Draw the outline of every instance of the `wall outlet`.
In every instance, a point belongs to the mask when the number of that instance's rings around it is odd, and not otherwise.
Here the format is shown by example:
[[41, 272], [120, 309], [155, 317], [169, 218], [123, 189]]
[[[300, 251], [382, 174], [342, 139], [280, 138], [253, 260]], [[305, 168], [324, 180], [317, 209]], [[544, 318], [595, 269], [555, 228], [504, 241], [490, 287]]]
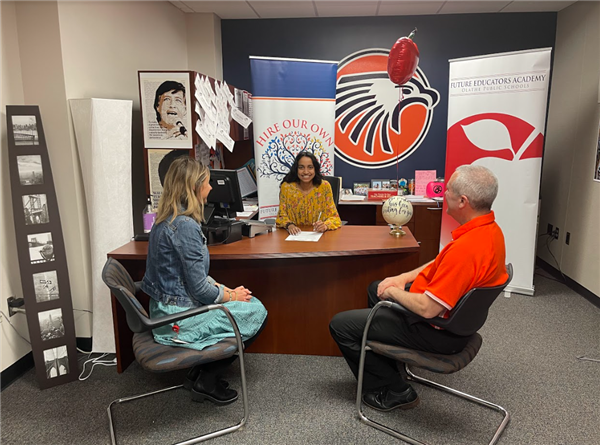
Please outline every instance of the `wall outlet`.
[[552, 237], [555, 239], [558, 239], [559, 237], [559, 228], [558, 227], [554, 228], [554, 229], [552, 233]]
[[17, 298], [13, 296], [12, 296], [7, 299], [7, 303], [8, 307], [9, 317], [11, 317], [20, 311], [14, 309], [23, 307], [24, 305], [24, 299], [22, 298]]

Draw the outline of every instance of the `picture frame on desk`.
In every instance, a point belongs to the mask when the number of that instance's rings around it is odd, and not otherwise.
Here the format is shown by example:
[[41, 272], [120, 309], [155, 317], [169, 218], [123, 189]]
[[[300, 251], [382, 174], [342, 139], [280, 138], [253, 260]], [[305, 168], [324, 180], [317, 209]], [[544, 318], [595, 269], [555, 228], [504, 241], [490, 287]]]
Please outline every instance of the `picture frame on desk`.
[[365, 182], [362, 182], [358, 183], [354, 183], [353, 186], [354, 195], [363, 196], [367, 196], [370, 184]]
[[370, 188], [374, 190], [381, 190], [383, 186], [383, 182], [386, 180], [389, 188], [389, 180], [379, 179], [372, 179], [371, 181]]
[[193, 104], [191, 100], [190, 71], [167, 71], [151, 72], [139, 71], [138, 75], [144, 139], [144, 148], [193, 149], [192, 137], [193, 131], [192, 122]]

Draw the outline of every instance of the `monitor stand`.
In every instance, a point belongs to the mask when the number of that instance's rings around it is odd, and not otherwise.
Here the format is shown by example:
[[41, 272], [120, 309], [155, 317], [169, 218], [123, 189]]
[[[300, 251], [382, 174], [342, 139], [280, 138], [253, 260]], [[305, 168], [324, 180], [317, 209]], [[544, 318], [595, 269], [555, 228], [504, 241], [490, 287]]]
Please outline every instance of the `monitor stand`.
[[245, 223], [222, 216], [215, 212], [215, 208], [211, 206], [205, 206], [204, 217], [206, 222], [202, 224], [202, 230], [208, 241], [208, 245], [228, 244], [242, 239], [242, 227]]

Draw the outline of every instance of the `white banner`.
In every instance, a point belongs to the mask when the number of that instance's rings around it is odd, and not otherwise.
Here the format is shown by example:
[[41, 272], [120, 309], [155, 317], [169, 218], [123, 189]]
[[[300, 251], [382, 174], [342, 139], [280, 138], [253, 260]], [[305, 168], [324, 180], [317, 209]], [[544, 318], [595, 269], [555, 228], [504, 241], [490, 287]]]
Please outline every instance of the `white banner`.
[[252, 99], [254, 130], [254, 148], [255, 152], [260, 219], [275, 218], [278, 212], [280, 183], [291, 167], [297, 154], [302, 151], [310, 151], [320, 161], [322, 175], [333, 175], [334, 149], [334, 123], [337, 62], [251, 57], [251, 66], [253, 95]]
[[[499, 194], [493, 206], [497, 221], [504, 233], [507, 250], [507, 261], [514, 265], [514, 277], [507, 290], [532, 295], [536, 243], [540, 180], [550, 71], [551, 48], [536, 50], [524, 51], [453, 60], [450, 61], [447, 148], [445, 177], [447, 181], [458, 166], [469, 164], [482, 165], [492, 170], [499, 179]], [[451, 241], [451, 233], [459, 224], [444, 212], [442, 222], [441, 242], [442, 246]]]

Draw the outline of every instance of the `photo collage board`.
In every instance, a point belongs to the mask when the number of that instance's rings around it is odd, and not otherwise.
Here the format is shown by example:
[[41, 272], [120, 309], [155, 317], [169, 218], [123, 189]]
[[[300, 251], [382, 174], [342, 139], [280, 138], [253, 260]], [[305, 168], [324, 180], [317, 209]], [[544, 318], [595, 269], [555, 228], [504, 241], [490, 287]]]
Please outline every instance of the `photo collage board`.
[[54, 185], [44, 133], [38, 106], [6, 106], [7, 120], [8, 152], [15, 231], [19, 265], [29, 333], [38, 382], [42, 389], [77, 380], [78, 374], [75, 326], [63, 235]]
[[225, 168], [223, 157], [223, 150], [233, 151], [236, 140], [246, 140], [250, 138], [250, 96], [248, 92], [234, 88], [223, 82], [194, 71], [161, 71], [157, 72], [139, 71], [138, 76], [143, 126], [145, 155], [147, 195], [151, 197], [153, 210], [157, 211], [159, 201], [162, 191], [159, 174], [161, 163], [166, 156], [175, 157], [182, 155], [189, 155], [211, 168]]

